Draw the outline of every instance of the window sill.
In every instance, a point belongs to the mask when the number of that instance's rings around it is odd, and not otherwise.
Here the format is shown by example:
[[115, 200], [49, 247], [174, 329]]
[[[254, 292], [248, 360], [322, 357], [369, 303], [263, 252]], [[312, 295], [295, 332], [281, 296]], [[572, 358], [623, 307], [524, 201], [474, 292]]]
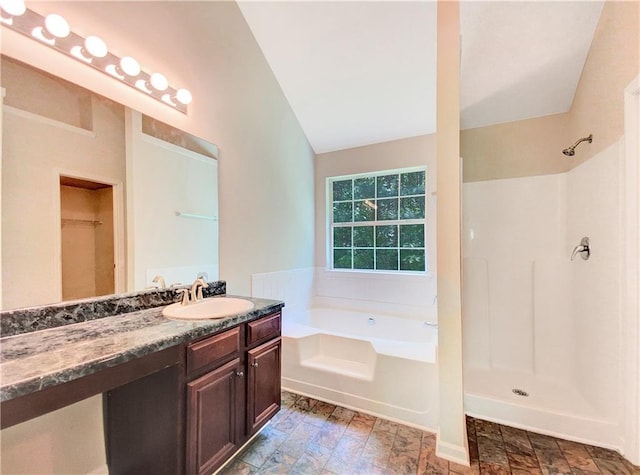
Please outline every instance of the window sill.
[[405, 279], [410, 278], [423, 277], [428, 280], [429, 279], [435, 278], [435, 274], [429, 271], [423, 272], [413, 272], [407, 271], [400, 273], [401, 272], [385, 271], [373, 271], [344, 269], [334, 269], [324, 268], [323, 272], [329, 276], [345, 276], [361, 279], [375, 279], [379, 278], [392, 279]]

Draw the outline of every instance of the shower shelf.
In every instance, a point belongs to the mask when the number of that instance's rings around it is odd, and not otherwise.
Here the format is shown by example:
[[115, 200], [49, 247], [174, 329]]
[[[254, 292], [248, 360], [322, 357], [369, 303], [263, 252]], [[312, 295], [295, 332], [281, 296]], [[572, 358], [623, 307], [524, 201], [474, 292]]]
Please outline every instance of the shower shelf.
[[98, 225], [102, 225], [103, 223], [102, 221], [94, 220], [82, 219], [78, 219], [62, 218], [61, 220], [63, 227], [65, 224], [76, 225], [89, 224], [94, 226]]

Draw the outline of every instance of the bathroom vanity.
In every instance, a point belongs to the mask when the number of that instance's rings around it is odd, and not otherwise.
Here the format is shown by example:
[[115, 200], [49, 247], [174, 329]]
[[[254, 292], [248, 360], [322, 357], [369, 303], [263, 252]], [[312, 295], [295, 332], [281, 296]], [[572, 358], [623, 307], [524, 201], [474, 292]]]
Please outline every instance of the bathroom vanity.
[[[2, 428], [8, 427], [73, 403], [93, 395], [103, 393], [106, 451], [110, 474], [150, 473], [191, 474], [211, 473], [228, 459], [280, 409], [281, 322], [282, 302], [262, 299], [250, 299], [255, 305], [250, 312], [216, 320], [176, 321], [162, 317], [162, 306], [107, 316], [88, 315], [87, 310], [73, 310], [72, 314], [88, 321], [6, 336], [12, 312], [2, 312], [3, 333], [0, 364]], [[97, 299], [88, 303], [93, 310], [118, 308]], [[168, 294], [165, 299], [172, 301], [174, 295]]]

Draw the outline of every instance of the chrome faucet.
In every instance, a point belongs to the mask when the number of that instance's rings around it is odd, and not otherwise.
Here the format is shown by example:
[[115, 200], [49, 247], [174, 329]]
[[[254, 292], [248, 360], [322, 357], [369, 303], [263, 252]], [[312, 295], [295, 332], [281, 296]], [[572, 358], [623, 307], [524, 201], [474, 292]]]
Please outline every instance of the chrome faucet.
[[202, 277], [198, 277], [193, 283], [191, 289], [191, 302], [197, 302], [203, 300], [203, 294], [202, 289], [208, 287], [208, 285]]
[[574, 248], [570, 258], [572, 261], [579, 252], [583, 260], [588, 260], [590, 256], [591, 251], [590, 250], [590, 241], [588, 237], [583, 237], [579, 245]]

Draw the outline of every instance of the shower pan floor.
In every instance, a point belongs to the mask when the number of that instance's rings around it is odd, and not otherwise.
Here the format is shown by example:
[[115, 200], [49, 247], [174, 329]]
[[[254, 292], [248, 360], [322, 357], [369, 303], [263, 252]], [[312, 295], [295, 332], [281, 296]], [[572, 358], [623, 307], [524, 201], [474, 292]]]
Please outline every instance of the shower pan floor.
[[[613, 448], [617, 446], [617, 425], [603, 416], [584, 397], [578, 390], [565, 382], [542, 379], [533, 374], [503, 370], [467, 369], [465, 373], [465, 408], [469, 415], [551, 435]], [[516, 394], [524, 391], [528, 396]]]

